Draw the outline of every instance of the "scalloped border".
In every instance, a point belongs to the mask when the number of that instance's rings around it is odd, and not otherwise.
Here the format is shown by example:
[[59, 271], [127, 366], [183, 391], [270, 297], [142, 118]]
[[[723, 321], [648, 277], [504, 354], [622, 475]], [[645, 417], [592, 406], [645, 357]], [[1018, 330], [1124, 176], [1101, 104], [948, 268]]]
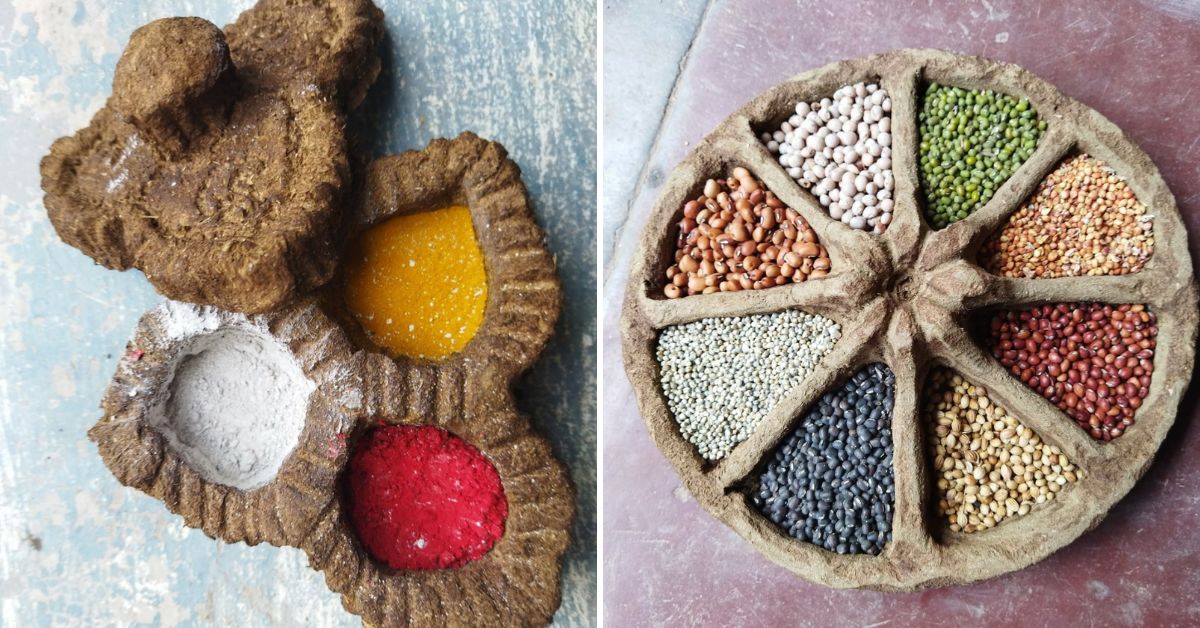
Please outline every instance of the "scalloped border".
[[389, 218], [456, 204], [468, 206], [487, 271], [488, 293], [483, 322], [464, 349], [441, 360], [423, 360], [396, 354], [373, 344], [339, 299], [342, 276], [335, 277], [324, 291], [323, 302], [358, 346], [420, 369], [430, 371], [433, 379], [462, 378], [480, 369], [494, 374], [505, 386], [534, 364], [552, 334], [560, 311], [562, 296], [554, 260], [545, 243], [545, 236], [534, 218], [519, 167], [509, 158], [503, 146], [466, 131], [453, 140], [433, 139], [425, 149], [380, 158], [368, 165], [355, 210], [348, 220], [346, 243], [371, 226]]
[[477, 447], [494, 464], [501, 477], [510, 508], [503, 535], [486, 555], [457, 569], [426, 571], [396, 571], [368, 556], [348, 524], [339, 498], [333, 499], [300, 546], [306, 552], [313, 567], [323, 572], [329, 589], [342, 594], [344, 607], [371, 625], [520, 625], [549, 624], [560, 603], [561, 558], [569, 545], [575, 498], [565, 467], [555, 458], [546, 440], [532, 432], [527, 418], [512, 410], [511, 398], [482, 390], [453, 398], [429, 395], [422, 373], [379, 354], [361, 351], [356, 356], [354, 388], [364, 391], [362, 407], [355, 413], [356, 423], [348, 450], [378, 421], [394, 424], [437, 425]]
[[339, 434], [351, 428], [355, 395], [347, 395], [342, 379], [351, 366], [351, 346], [339, 327], [322, 312], [312, 298], [278, 313], [250, 317], [209, 307], [178, 304], [217, 317], [221, 328], [237, 325], [262, 326], [294, 355], [304, 373], [317, 387], [311, 394], [302, 432], [274, 478], [263, 486], [246, 491], [206, 480], [176, 454], [166, 440], [145, 418], [164, 383], [170, 380], [173, 358], [195, 335], [171, 339], [161, 318], [166, 302], [142, 316], [101, 402], [104, 415], [88, 432], [107, 467], [120, 483], [137, 489], [163, 502], [167, 509], [183, 518], [185, 524], [226, 542], [267, 543], [277, 546], [298, 546], [311, 531], [321, 512], [330, 508], [335, 481], [346, 457], [345, 447], [336, 447]]

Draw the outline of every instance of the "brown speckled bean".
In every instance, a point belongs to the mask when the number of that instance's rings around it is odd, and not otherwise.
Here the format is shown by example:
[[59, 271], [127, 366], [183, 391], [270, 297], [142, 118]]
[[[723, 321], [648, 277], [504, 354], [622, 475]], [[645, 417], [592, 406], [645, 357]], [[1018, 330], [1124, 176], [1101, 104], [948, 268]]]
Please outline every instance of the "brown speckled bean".
[[663, 295], [670, 299], [696, 294], [766, 288], [826, 275], [830, 267], [829, 254], [819, 245], [814, 231], [796, 210], [786, 206], [745, 168], [734, 168], [730, 177], [711, 179], [705, 182], [702, 196], [685, 202], [680, 221], [673, 266], [666, 269]]

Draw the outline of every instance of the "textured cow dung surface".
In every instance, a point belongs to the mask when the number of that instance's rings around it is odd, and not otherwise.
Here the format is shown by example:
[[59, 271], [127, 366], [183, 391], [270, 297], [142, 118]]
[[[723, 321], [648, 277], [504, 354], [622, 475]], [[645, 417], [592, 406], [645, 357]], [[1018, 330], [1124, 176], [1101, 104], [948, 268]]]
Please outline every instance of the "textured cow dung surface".
[[[700, 504], [766, 556], [808, 580], [834, 587], [910, 590], [975, 581], [1022, 568], [1042, 559], [1095, 526], [1146, 470], [1172, 424], [1192, 370], [1197, 328], [1197, 294], [1185, 231], [1173, 197], [1151, 160], [1123, 132], [1101, 115], [1017, 66], [934, 50], [907, 49], [832, 64], [794, 77], [759, 95], [720, 124], [675, 168], [656, 204], [633, 260], [621, 325], [625, 365], [649, 433]], [[879, 556], [839, 555], [793, 539], [749, 505], [748, 492], [766, 461], [823, 392], [844, 383], [855, 371], [872, 362], [885, 362], [896, 375], [892, 422], [895, 486], [893, 538]], [[707, 464], [681, 435], [663, 396], [655, 350], [661, 329], [703, 318], [767, 313], [795, 307], [836, 320], [843, 336], [812, 375], [780, 400], [750, 437], [716, 464]], [[967, 329], [974, 314], [1032, 304], [1081, 301], [1146, 304], [1159, 319], [1151, 389], [1131, 428], [1110, 443], [1096, 442], [1056, 407], [1015, 378], [974, 341]], [[950, 533], [937, 511], [936, 474], [927, 458], [920, 394], [930, 369], [940, 364], [959, 372], [1085, 471], [1086, 476], [1028, 514], [974, 534]], [[1107, 162], [1127, 182], [1154, 217], [1155, 250], [1144, 270], [1129, 275], [1046, 279], [1008, 279], [992, 275], [975, 264], [979, 249], [1065, 156], [1082, 151]], [[833, 270], [825, 277], [768, 289], [666, 299], [661, 295], [685, 201], [698, 197], [708, 177], [722, 176], [740, 164], [807, 220], [831, 254]], [[892, 159], [895, 182], [893, 221], [882, 236], [853, 230], [830, 218], [814, 197], [793, 181], [759, 140], [761, 132], [778, 129], [799, 101], [813, 102], [857, 81], [878, 81], [892, 97]], [[936, 232], [924, 222], [919, 184], [917, 117], [921, 84], [927, 80], [970, 89], [990, 89], [1028, 99], [1049, 126], [1032, 156], [1002, 185], [988, 203], [963, 220]]]
[[337, 501], [302, 546], [335, 592], [342, 593], [345, 607], [372, 625], [548, 625], [560, 603], [560, 560], [570, 541], [569, 528], [574, 510], [574, 493], [563, 465], [555, 458], [546, 441], [531, 430], [528, 418], [516, 412], [511, 395], [512, 382], [535, 362], [552, 333], [561, 306], [561, 290], [552, 256], [534, 219], [519, 169], [501, 145], [465, 132], [456, 139], [435, 139], [424, 149], [378, 159], [369, 165], [348, 230], [352, 236], [390, 217], [456, 205], [468, 206], [487, 272], [488, 299], [482, 324], [463, 350], [436, 362], [391, 354], [373, 344], [342, 304], [339, 279], [331, 282], [323, 292], [324, 307], [351, 333], [361, 367], [354, 371], [364, 393], [359, 435], [376, 422], [437, 425], [471, 443], [492, 461], [500, 475], [510, 508], [505, 534], [485, 556], [456, 570], [396, 572], [368, 555], [355, 538]]
[[[435, 139], [426, 149], [383, 158], [370, 165], [349, 222], [353, 233], [400, 213], [434, 210], [454, 202], [469, 206], [488, 275], [488, 300], [481, 329], [462, 351], [437, 362], [392, 356], [375, 347], [341, 307], [336, 281], [318, 298], [305, 298], [270, 314], [249, 316], [206, 306], [169, 303], [144, 315], [105, 395], [103, 417], [89, 433], [116, 479], [163, 501], [189, 525], [226, 542], [267, 543], [302, 548], [347, 609], [371, 625], [546, 625], [561, 603], [560, 572], [574, 510], [574, 489], [547, 441], [532, 430], [528, 418], [516, 411], [511, 391], [514, 380], [535, 362], [552, 332], [562, 298], [554, 261], [534, 220], [519, 169], [500, 145], [467, 133], [454, 140]], [[486, 555], [455, 570], [397, 571], [368, 555], [348, 523], [342, 500], [346, 464], [360, 438], [379, 423], [440, 426], [478, 448], [498, 470], [510, 509], [503, 535]], [[246, 492], [207, 480], [178, 455], [148, 417], [167, 393], [179, 356], [195, 333], [210, 333], [229, 326], [252, 326], [285, 344], [315, 386], [299, 440], [273, 480]], [[192, 319], [204, 321], [199, 331], [183, 336], [165, 313], [172, 308], [194, 313]]]
[[[251, 316], [181, 303], [165, 303], [143, 315], [101, 402], [103, 417], [88, 431], [107, 467], [120, 482], [158, 499], [188, 525], [225, 542], [267, 543], [277, 546], [299, 546], [311, 532], [321, 514], [332, 507], [338, 475], [346, 459], [345, 440], [360, 406], [361, 391], [345, 384], [355, 364], [351, 345], [336, 323], [325, 315], [311, 297], [275, 314]], [[305, 376], [317, 386], [309, 398], [303, 428], [297, 442], [272, 480], [252, 490], [243, 490], [211, 481], [186, 462], [149, 419], [154, 407], [168, 397], [180, 356], [195, 338], [233, 328], [255, 328], [280, 342], [299, 364]], [[199, 323], [185, 334], [173, 329], [172, 312]]]
[[336, 269], [338, 229], [350, 179], [344, 136], [344, 110], [359, 103], [381, 68], [376, 49], [382, 34], [382, 13], [368, 0], [295, 1], [263, 0], [223, 31], [201, 18], [167, 18], [154, 21], [134, 31], [114, 73], [113, 96], [84, 129], [56, 141], [40, 165], [48, 217], [62, 239], [110, 269], [139, 268], [162, 294], [174, 299], [252, 314], [270, 311], [325, 283]]

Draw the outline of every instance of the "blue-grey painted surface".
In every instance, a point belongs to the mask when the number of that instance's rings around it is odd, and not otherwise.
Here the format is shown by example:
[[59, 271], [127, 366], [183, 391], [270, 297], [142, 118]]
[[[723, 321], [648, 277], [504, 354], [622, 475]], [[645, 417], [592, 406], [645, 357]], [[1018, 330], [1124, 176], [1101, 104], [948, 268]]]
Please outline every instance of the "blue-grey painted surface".
[[[148, 20], [174, 15], [198, 15], [225, 25], [251, 2], [156, 0], [138, 3], [101, 0], [0, 0], [0, 626], [81, 625], [234, 625], [243, 626], [358, 625], [297, 550], [222, 544], [186, 527], [156, 501], [116, 483], [84, 434], [98, 417], [98, 400], [137, 318], [160, 299], [139, 272], [111, 273], [57, 240], [42, 208], [37, 163], [53, 139], [83, 126], [107, 96], [115, 62], [131, 30]], [[555, 622], [561, 625], [592, 625], [595, 613], [595, 123], [595, 5], [585, 0], [513, 3], [436, 1], [417, 3], [383, 2], [388, 29], [384, 74], [350, 124], [357, 144], [371, 156], [421, 147], [430, 139], [470, 130], [505, 144], [523, 171], [539, 219], [556, 254], [565, 289], [564, 313], [546, 355], [518, 389], [518, 402], [571, 468], [580, 507], [564, 576], [564, 601]]]

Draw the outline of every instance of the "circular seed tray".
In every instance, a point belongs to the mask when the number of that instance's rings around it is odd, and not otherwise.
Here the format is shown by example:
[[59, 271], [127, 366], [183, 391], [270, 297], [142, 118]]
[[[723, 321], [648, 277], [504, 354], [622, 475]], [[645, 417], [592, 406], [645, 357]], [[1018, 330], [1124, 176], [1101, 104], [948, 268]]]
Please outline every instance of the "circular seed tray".
[[[1171, 425], [1192, 370], [1198, 312], [1187, 237], [1171, 193], [1148, 157], [1109, 120], [1017, 66], [932, 50], [908, 49], [836, 63], [799, 75], [759, 95], [720, 124], [676, 167], [656, 204], [633, 261], [621, 325], [626, 369], [651, 436], [701, 505], [771, 559], [810, 581], [836, 587], [910, 590], [975, 581], [1019, 569], [1038, 561], [1094, 527], [1144, 472]], [[748, 504], [747, 486], [821, 393], [843, 384], [858, 369], [876, 360], [886, 363], [896, 375], [893, 421], [895, 496], [892, 540], [878, 556], [836, 554], [790, 537]], [[750, 437], [717, 463], [706, 463], [680, 434], [661, 391], [655, 349], [661, 329], [703, 318], [770, 313], [793, 307], [832, 318], [842, 325], [842, 337], [810, 377], [783, 396]], [[1159, 331], [1150, 391], [1128, 431], [1109, 443], [1094, 440], [1054, 405], [1015, 378], [974, 341], [967, 329], [973, 317], [992, 310], [1033, 304], [1077, 301], [1144, 304], [1157, 314]], [[935, 473], [926, 454], [927, 431], [920, 398], [926, 376], [937, 365], [945, 365], [987, 389], [991, 397], [1051, 445], [1056, 445], [1087, 475], [1026, 515], [1005, 520], [994, 528], [970, 534], [950, 532], [938, 511]], [[1064, 157], [1082, 151], [1106, 161], [1129, 185], [1154, 218], [1155, 251], [1143, 271], [1129, 275], [1048, 279], [1005, 279], [984, 271], [975, 263], [979, 249]], [[833, 267], [828, 276], [769, 289], [665, 299], [662, 291], [685, 201], [698, 197], [707, 178], [725, 175], [740, 164], [806, 218], [830, 252]], [[877, 80], [890, 94], [895, 208], [891, 225], [882, 236], [853, 230], [829, 217], [813, 196], [789, 177], [757, 137], [787, 119], [796, 103], [829, 97], [839, 86]], [[966, 219], [936, 232], [923, 219], [917, 157], [919, 90], [926, 80], [971, 89], [989, 89], [1028, 99], [1048, 126], [1034, 153], [997, 191], [993, 198]]]

